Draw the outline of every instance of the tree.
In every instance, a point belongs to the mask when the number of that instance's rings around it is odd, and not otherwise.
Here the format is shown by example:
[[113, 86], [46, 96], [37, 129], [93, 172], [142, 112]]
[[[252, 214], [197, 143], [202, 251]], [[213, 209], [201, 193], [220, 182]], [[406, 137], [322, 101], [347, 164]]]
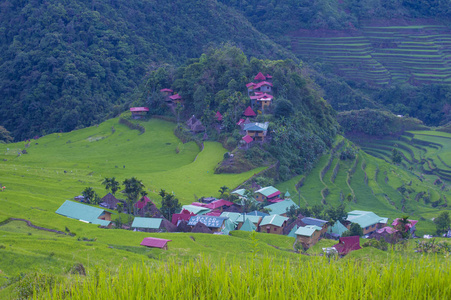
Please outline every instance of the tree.
[[392, 151], [392, 162], [396, 164], [400, 164], [402, 161], [402, 157], [401, 152], [394, 148]]
[[288, 208], [287, 209], [287, 217], [294, 219], [300, 214], [300, 209], [298, 208], [294, 205], [293, 205]]
[[318, 204], [314, 205], [313, 204], [311, 211], [312, 211], [312, 215], [317, 218], [319, 218], [321, 214], [321, 213], [323, 210], [323, 206]]
[[111, 177], [113, 178], [105, 178], [102, 184], [105, 185], [105, 189], [108, 191], [109, 189], [113, 195], [120, 189], [120, 183], [117, 181], [116, 181], [115, 177]]
[[280, 118], [284, 117], [286, 118], [290, 117], [291, 113], [292, 115], [294, 111], [293, 105], [289, 100], [283, 99], [279, 99], [276, 104], [275, 106], [274, 115], [276, 118]]
[[326, 208], [325, 210], [325, 214], [327, 215], [330, 220], [330, 224], [332, 227], [334, 223], [338, 221], [342, 221], [346, 219], [347, 214], [345, 210], [345, 205], [343, 204], [338, 205], [336, 208], [332, 206]]
[[172, 215], [177, 212], [181, 210], [181, 205], [178, 200], [174, 195], [170, 193], [166, 193], [165, 190], [161, 189], [159, 194], [162, 198], [161, 207], [160, 211], [166, 219], [171, 220]]
[[13, 137], [11, 137], [10, 133], [7, 129], [2, 126], [0, 126], [0, 143], [1, 141], [7, 143], [8, 143], [13, 141]]
[[446, 232], [446, 231], [450, 229], [451, 222], [450, 217], [450, 215], [448, 211], [443, 211], [445, 212], [441, 212], [438, 217], [434, 219], [434, 222], [436, 226], [437, 232], [437, 234], [441, 235], [442, 234]]
[[228, 187], [224, 185], [225, 186], [220, 187], [219, 192], [221, 193], [221, 197], [229, 188]]
[[403, 217], [398, 219], [398, 223], [394, 228], [400, 232], [403, 239], [404, 238], [408, 238], [410, 233], [410, 227], [407, 225], [410, 224], [410, 221], [408, 220], [409, 216], [403, 216]]
[[96, 194], [92, 187], [87, 187], [83, 190], [82, 195], [84, 196], [86, 203], [91, 204], [89, 203], [94, 202]]
[[139, 196], [144, 189], [144, 184], [139, 180], [134, 177], [133, 177], [129, 179], [124, 179], [123, 184], [125, 188], [125, 192], [127, 196], [127, 200], [129, 208], [129, 215], [132, 211], [132, 204], [137, 201]]
[[363, 234], [363, 230], [360, 226], [360, 225], [356, 223], [352, 223], [349, 230], [343, 233], [342, 237], [351, 236], [362, 236]]

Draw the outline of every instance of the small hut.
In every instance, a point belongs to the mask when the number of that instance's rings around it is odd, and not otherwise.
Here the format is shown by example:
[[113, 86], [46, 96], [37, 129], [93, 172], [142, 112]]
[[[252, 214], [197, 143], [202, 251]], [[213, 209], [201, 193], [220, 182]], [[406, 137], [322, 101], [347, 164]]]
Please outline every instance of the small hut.
[[162, 239], [150, 237], [146, 237], [148, 238], [144, 238], [140, 245], [153, 248], [159, 248], [164, 250], [168, 250], [167, 243], [173, 240]]
[[213, 231], [209, 229], [206, 225], [200, 222], [198, 222], [193, 228], [191, 232], [194, 233], [204, 233], [213, 234]]
[[188, 221], [184, 220], [180, 220], [178, 223], [177, 228], [177, 232], [191, 232], [191, 228], [192, 227], [188, 226]]

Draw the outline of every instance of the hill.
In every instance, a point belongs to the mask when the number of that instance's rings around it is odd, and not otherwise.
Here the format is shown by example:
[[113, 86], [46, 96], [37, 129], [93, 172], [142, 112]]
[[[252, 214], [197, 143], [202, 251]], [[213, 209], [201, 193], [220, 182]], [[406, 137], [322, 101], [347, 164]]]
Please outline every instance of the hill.
[[2, 100], [0, 111], [1, 125], [10, 131], [17, 141], [48, 133], [71, 130], [96, 124], [110, 117], [118, 115], [123, 109], [122, 104], [130, 102], [129, 95], [142, 81], [146, 73], [162, 65], [180, 63], [189, 58], [198, 57], [209, 46], [229, 42], [239, 45], [249, 54], [263, 58], [289, 57], [289, 54], [263, 34], [254, 29], [248, 21], [235, 11], [215, 1], [192, 2], [188, 1], [105, 1], [56, 1], [32, 2], [8, 1], [0, 13], [0, 34], [2, 38], [0, 44], [0, 96]]

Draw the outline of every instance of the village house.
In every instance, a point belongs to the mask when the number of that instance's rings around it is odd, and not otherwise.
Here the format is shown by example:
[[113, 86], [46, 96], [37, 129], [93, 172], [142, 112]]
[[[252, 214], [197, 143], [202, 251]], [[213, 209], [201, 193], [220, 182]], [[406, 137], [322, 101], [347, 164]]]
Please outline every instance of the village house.
[[343, 256], [347, 254], [352, 251], [356, 250], [361, 249], [359, 236], [351, 236], [349, 237], [340, 237], [339, 242], [339, 243], [333, 246], [337, 251], [339, 255]]
[[[248, 90], [248, 94], [249, 96], [256, 92], [271, 92], [272, 84], [272, 78], [273, 77], [268, 74], [266, 76], [262, 74], [264, 73], [259, 72], [254, 78], [254, 81], [258, 82], [257, 83], [249, 82], [251, 83], [246, 84], [246, 86]], [[262, 90], [262, 86], [266, 86], [263, 88]]]
[[199, 120], [193, 115], [186, 123], [186, 124], [190, 131], [191, 131], [194, 133], [204, 132], [206, 129], [202, 124], [200, 120]]
[[150, 237], [147, 237], [143, 239], [143, 240], [140, 244], [140, 245], [152, 248], [159, 248], [164, 250], [168, 250], [168, 245], [167, 247], [168, 242], [170, 242], [173, 240], [162, 239]]
[[188, 223], [189, 226], [196, 226], [197, 223], [201, 223], [208, 227], [212, 232], [219, 232], [224, 228], [225, 224], [225, 220], [229, 219], [225, 217], [207, 216], [194, 216], [192, 217], [191, 217]]
[[[415, 235], [414, 234], [416, 230], [416, 224], [419, 222], [416, 220], [407, 220], [410, 222], [405, 225], [405, 231], [410, 233], [411, 235]], [[394, 226], [396, 228], [399, 224], [399, 218], [397, 218], [392, 222], [392, 226]]]
[[220, 216], [221, 217], [228, 218], [229, 220], [237, 225], [238, 224], [238, 220], [242, 215], [240, 213], [234, 212], [222, 212]]
[[305, 249], [309, 248], [314, 245], [319, 241], [321, 234], [321, 230], [322, 228], [315, 225], [308, 225], [304, 227], [300, 227], [296, 230], [295, 234], [297, 237], [297, 241], [301, 244], [302, 244]]
[[287, 212], [293, 205], [296, 209], [300, 207], [290, 199], [285, 199], [285, 200], [268, 205], [263, 208], [270, 210], [269, 211], [270, 215], [272, 215], [276, 214], [282, 216], [287, 216]]
[[263, 218], [260, 224], [260, 232], [262, 232], [274, 234], [282, 234], [283, 232], [283, 228], [286, 226], [288, 218], [277, 215], [273, 215], [271, 216], [267, 216]]
[[248, 118], [251, 117], [255, 117], [257, 115], [250, 106], [248, 106], [243, 113], [244, 116]]
[[313, 225], [317, 226], [321, 228], [321, 235], [325, 234], [327, 230], [328, 226], [328, 222], [324, 220], [309, 217], [305, 217], [301, 219], [305, 224], [309, 225]]
[[109, 193], [102, 198], [101, 197], [101, 201], [99, 205], [108, 209], [116, 210], [117, 209], [117, 205], [120, 201], [111, 193]]
[[178, 94], [173, 95], [169, 96], [170, 101], [176, 105], [178, 103], [180, 103], [182, 106], [184, 102], [184, 99]]
[[181, 209], [183, 210], [178, 214], [173, 214], [172, 217], [172, 224], [177, 225], [178, 225], [181, 220], [189, 221], [189, 219], [193, 216], [195, 216], [195, 214], [185, 209]]
[[168, 97], [171, 96], [173, 92], [173, 90], [172, 89], [164, 88], [165, 89], [161, 89], [160, 91], [162, 95], [166, 98], [170, 98]]
[[149, 111], [149, 108], [145, 107], [132, 107], [130, 109], [132, 116], [133, 119], [140, 119], [145, 118], [145, 117]]
[[238, 230], [250, 232], [255, 231], [257, 230], [257, 226], [248, 218], [246, 216], [245, 220], [238, 229]]
[[182, 206], [182, 210], [186, 210], [190, 212], [195, 214], [196, 215], [202, 215], [207, 213], [211, 211], [211, 210], [202, 206], [195, 205], [191, 204], [192, 205], [184, 205]]
[[269, 202], [276, 202], [280, 200], [281, 200], [280, 197], [281, 193], [279, 190], [272, 186], [268, 186], [255, 191], [255, 199], [260, 202], [268, 201]]
[[333, 226], [328, 227], [326, 233], [330, 235], [332, 238], [337, 239], [342, 236], [344, 232], [348, 231], [348, 227], [347, 229], [340, 221], [336, 221]]
[[156, 232], [160, 230], [160, 227], [163, 220], [162, 218], [151, 218], [139, 217], [135, 217], [131, 226], [133, 228], [137, 230], [137, 231]]
[[250, 136], [254, 141], [264, 142], [267, 135], [268, 125], [269, 127], [269, 122], [264, 122], [266, 123], [250, 123], [245, 125], [244, 127], [244, 131], [246, 131], [246, 135]]
[[107, 227], [111, 227], [111, 217], [112, 213], [102, 209], [72, 201], [67, 200], [57, 209], [56, 213], [64, 216], [82, 221], [82, 222], [95, 224]]
[[363, 230], [363, 234], [366, 235], [371, 233], [383, 227], [385, 227], [389, 219], [387, 218], [380, 217], [374, 213], [369, 211], [363, 211], [355, 210], [348, 213], [346, 228], [350, 229], [350, 223], [355, 223], [360, 225]]
[[237, 230], [241, 229], [241, 228], [248, 219], [257, 229], [259, 227], [261, 222], [263, 218], [262, 216], [258, 216], [246, 214], [241, 214], [236, 221], [238, 223], [237, 226]]
[[141, 199], [134, 204], [135, 209], [138, 213], [141, 216], [154, 217], [158, 218], [163, 216], [159, 210], [156, 206], [147, 196], [143, 196]]
[[261, 111], [262, 111], [271, 106], [272, 102], [274, 97], [272, 95], [265, 93], [259, 92], [255, 94], [257, 95], [251, 96], [250, 97], [251, 101], [251, 105], [252, 107], [256, 107]]

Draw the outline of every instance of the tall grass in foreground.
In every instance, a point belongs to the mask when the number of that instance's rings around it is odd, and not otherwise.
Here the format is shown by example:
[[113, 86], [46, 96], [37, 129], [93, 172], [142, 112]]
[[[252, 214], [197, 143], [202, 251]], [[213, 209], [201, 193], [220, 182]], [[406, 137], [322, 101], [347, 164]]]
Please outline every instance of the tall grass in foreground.
[[387, 263], [370, 262], [353, 260], [330, 261], [322, 258], [309, 260], [305, 262], [280, 264], [268, 259], [256, 261], [250, 260], [245, 264], [234, 264], [226, 261], [214, 262], [202, 258], [183, 264], [175, 262], [157, 263], [153, 267], [135, 266], [131, 269], [121, 268], [115, 276], [102, 271], [94, 276], [80, 282], [70, 282], [54, 287], [52, 291], [34, 297], [37, 299], [185, 299], [341, 299], [451, 299], [451, 290], [450, 279], [451, 265], [448, 259], [426, 258], [400, 258]]

